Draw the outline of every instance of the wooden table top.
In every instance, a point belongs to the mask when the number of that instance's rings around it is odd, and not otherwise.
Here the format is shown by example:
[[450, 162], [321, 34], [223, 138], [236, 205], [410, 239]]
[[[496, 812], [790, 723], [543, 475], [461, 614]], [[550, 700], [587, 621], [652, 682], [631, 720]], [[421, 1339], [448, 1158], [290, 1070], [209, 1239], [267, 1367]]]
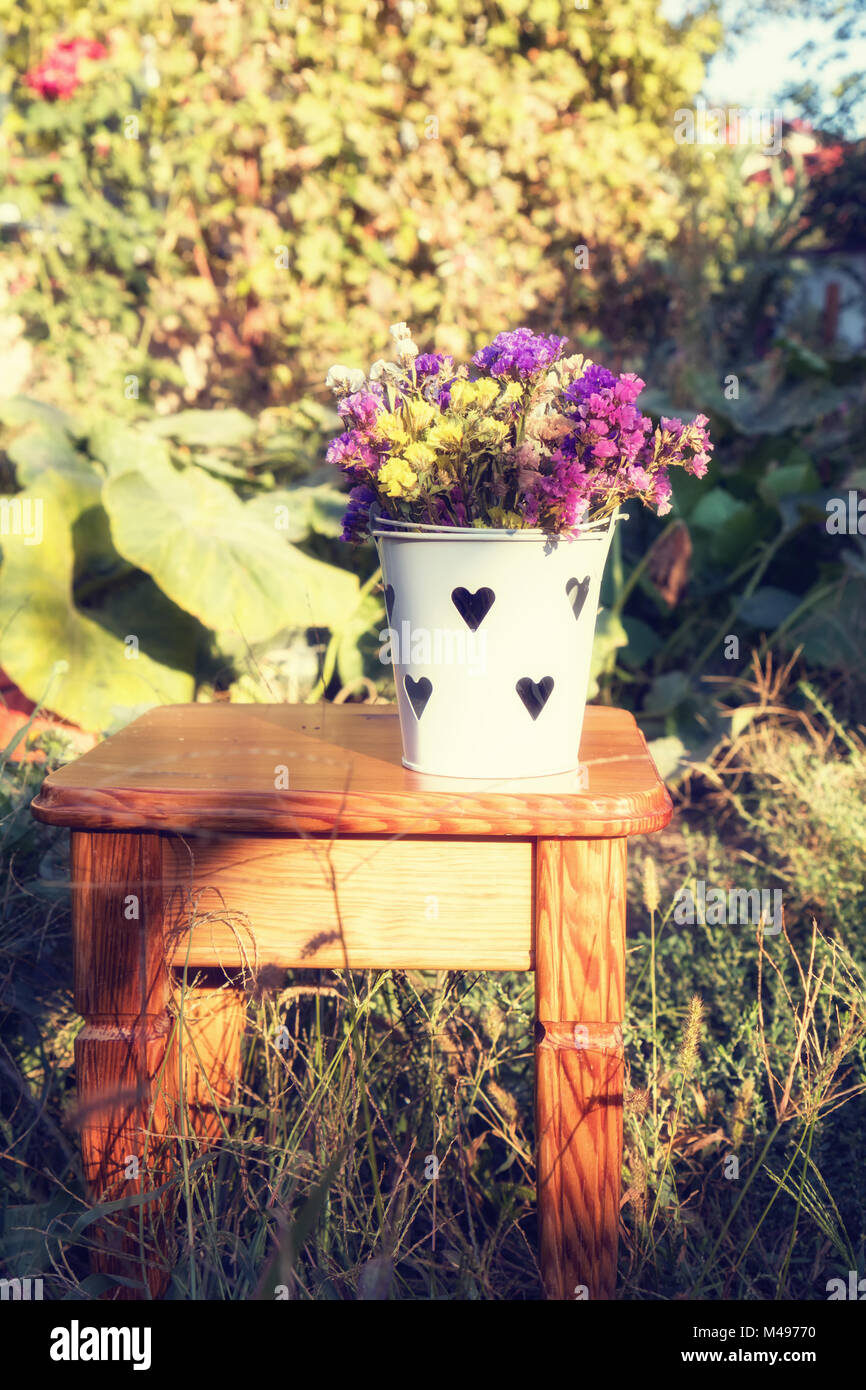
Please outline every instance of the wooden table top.
[[658, 830], [669, 822], [673, 806], [631, 713], [603, 707], [587, 707], [580, 753], [581, 772], [535, 779], [489, 782], [428, 776], [402, 767], [398, 718], [395, 706], [351, 704], [275, 705], [216, 703], [156, 707], [70, 764], [48, 775], [31, 809], [36, 818], [47, 823], [85, 830], [153, 830], [188, 834], [198, 832], [460, 836], [530, 836], [616, 837]]

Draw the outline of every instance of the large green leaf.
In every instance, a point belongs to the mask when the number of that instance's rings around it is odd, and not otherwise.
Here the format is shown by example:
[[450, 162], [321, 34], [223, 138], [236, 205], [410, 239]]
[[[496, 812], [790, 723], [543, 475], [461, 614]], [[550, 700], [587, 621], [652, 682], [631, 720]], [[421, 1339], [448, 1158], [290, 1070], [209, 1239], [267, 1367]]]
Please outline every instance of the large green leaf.
[[77, 432], [77, 426], [73, 418], [58, 408], [23, 395], [17, 395], [0, 399], [0, 422], [11, 427], [34, 422], [68, 430], [74, 437]]
[[689, 521], [690, 527], [708, 533], [708, 544], [705, 548], [713, 563], [720, 566], [732, 565], [742, 558], [756, 538], [759, 527], [752, 507], [733, 496], [722, 488], [716, 487], [707, 492], [691, 513]]
[[193, 446], [218, 447], [234, 447], [252, 437], [256, 429], [255, 421], [239, 409], [232, 408], [223, 410], [208, 410], [190, 409], [151, 422], [149, 428], [153, 434], [172, 438], [183, 444]]
[[672, 712], [693, 693], [693, 688], [686, 673], [680, 670], [672, 670], [655, 677], [644, 703], [645, 712], [649, 715], [663, 715]]
[[168, 464], [171, 459], [167, 445], [148, 431], [137, 429], [116, 419], [106, 418], [98, 423], [91, 432], [88, 441], [88, 448], [93, 457], [103, 464], [111, 477], [137, 468], [145, 471], [153, 465]]
[[374, 679], [390, 672], [389, 666], [382, 664], [377, 655], [381, 646], [377, 633], [387, 625], [383, 600], [378, 595], [366, 594], [343, 628], [337, 654], [338, 671], [341, 683], [346, 684], [359, 680], [365, 675]]
[[312, 532], [331, 538], [340, 537], [347, 496], [328, 483], [314, 486], [304, 485], [259, 493], [247, 503], [248, 508], [276, 529], [287, 541], [294, 542], [303, 540]]
[[801, 601], [799, 597], [791, 592], [767, 585], [759, 588], [750, 595], [740, 597], [737, 601], [737, 610], [740, 617], [751, 626], [771, 633], [792, 614]]
[[[4, 537], [3, 562], [0, 572], [0, 664], [30, 700], [42, 700], [57, 713], [89, 729], [100, 730], [147, 706], [190, 700], [195, 690], [191, 668], [197, 637], [190, 619], [163, 598], [146, 577], [133, 575], [120, 596], [105, 595], [90, 614], [73, 603], [74, 529], [98, 506], [100, 482], [96, 477], [45, 471], [34, 489], [19, 496], [42, 502], [43, 540], [32, 546], [19, 537]], [[128, 637], [137, 638], [137, 656], [134, 644], [123, 640]]]
[[135, 470], [109, 478], [103, 493], [116, 549], [129, 561], [152, 576], [163, 592], [213, 630], [237, 629], [249, 643], [264, 639], [286, 628], [304, 626], [338, 629], [357, 605], [358, 577], [302, 553], [252, 508], [239, 500], [231, 487], [194, 466], [179, 471], [170, 465], [153, 464], [144, 472]]
[[819, 489], [820, 481], [811, 459], [803, 450], [792, 451], [793, 456], [784, 465], [770, 471], [761, 480], [758, 486], [759, 495], [770, 505], [776, 505], [784, 499], [801, 494], [807, 494]]
[[86, 470], [89, 466], [86, 460], [77, 452], [67, 431], [61, 425], [51, 422], [36, 422], [20, 432], [7, 449], [8, 456], [15, 468], [17, 482], [21, 488], [29, 487], [47, 470], [78, 473]]

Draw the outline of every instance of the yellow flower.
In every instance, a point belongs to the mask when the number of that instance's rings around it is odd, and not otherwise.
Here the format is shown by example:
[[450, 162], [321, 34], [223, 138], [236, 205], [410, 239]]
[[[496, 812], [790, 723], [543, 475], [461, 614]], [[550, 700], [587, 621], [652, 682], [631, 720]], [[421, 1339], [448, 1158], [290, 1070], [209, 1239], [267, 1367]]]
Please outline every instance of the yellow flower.
[[488, 417], [480, 420], [476, 425], [473, 432], [474, 438], [484, 446], [495, 446], [503, 443], [509, 434], [509, 427], [507, 423], [493, 418]]
[[421, 442], [412, 442], [403, 449], [403, 456], [414, 468], [427, 469], [436, 461], [436, 456], [432, 448]]
[[509, 404], [513, 404], [522, 398], [524, 391], [524, 387], [521, 382], [511, 381], [506, 384], [502, 398], [504, 403]]
[[462, 446], [464, 438], [464, 427], [462, 421], [445, 417], [427, 433], [425, 441], [431, 448], [444, 451], [449, 451], [458, 449]]
[[462, 380], [457, 380], [451, 385], [449, 393], [449, 409], [458, 414], [464, 414], [477, 400], [476, 384]]
[[409, 496], [417, 485], [419, 479], [407, 460], [399, 456], [393, 456], [380, 469], [377, 476], [377, 486], [388, 496], [394, 498]]
[[424, 431], [433, 421], [439, 413], [437, 407], [419, 399], [413, 399], [404, 403], [403, 410], [403, 419], [410, 432], [416, 436]]
[[401, 414], [397, 412], [386, 412], [378, 416], [376, 420], [376, 430], [385, 438], [394, 444], [401, 445], [408, 441], [408, 435], [403, 422]]
[[[518, 513], [499, 507], [490, 507], [487, 513], [494, 526], [512, 529], [524, 529], [528, 523]], [[483, 521], [475, 524], [484, 525]]]
[[500, 393], [500, 388], [497, 382], [489, 378], [483, 378], [473, 383], [476, 395], [476, 402], [483, 407], [488, 407], [498, 400]]

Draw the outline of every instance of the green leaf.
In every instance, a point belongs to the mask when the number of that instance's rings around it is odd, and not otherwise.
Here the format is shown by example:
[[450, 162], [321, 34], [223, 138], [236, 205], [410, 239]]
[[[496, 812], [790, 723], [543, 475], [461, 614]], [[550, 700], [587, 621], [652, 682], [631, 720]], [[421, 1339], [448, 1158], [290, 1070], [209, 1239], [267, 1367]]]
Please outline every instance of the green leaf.
[[35, 423], [17, 436], [7, 450], [8, 457], [14, 466], [18, 483], [23, 488], [28, 488], [47, 470], [71, 473], [81, 473], [88, 469], [87, 461], [77, 452], [66, 430], [55, 423]]
[[866, 680], [866, 583], [854, 572], [845, 577], [830, 593], [806, 610], [803, 615], [782, 637], [782, 644], [788, 651], [802, 645], [803, 661], [829, 670], [841, 671], [860, 680]]
[[278, 533], [290, 542], [304, 541], [312, 532], [334, 539], [340, 536], [347, 499], [345, 494], [327, 483], [314, 486], [304, 485], [264, 492], [251, 499], [246, 505], [271, 526], [276, 526]]
[[338, 628], [357, 602], [358, 577], [305, 554], [290, 544], [249, 505], [240, 501], [230, 487], [194, 466], [180, 471], [164, 465], [125, 473], [107, 480], [103, 495], [116, 548], [129, 561], [152, 576], [164, 593], [211, 629], [236, 628], [250, 643], [267, 638], [286, 628], [304, 626]]
[[620, 658], [623, 664], [633, 669], [641, 668], [647, 665], [662, 644], [655, 631], [648, 624], [637, 618], [626, 616], [622, 621], [629, 641]]
[[382, 598], [368, 593], [362, 600], [355, 612], [341, 630], [337, 654], [337, 661], [340, 680], [343, 686], [368, 674], [373, 678], [389, 673], [390, 667], [377, 661], [377, 654], [380, 647], [378, 632], [386, 623]]
[[149, 432], [138, 429], [114, 419], [106, 419], [99, 422], [89, 435], [88, 446], [90, 454], [104, 465], [110, 476], [120, 474], [136, 468], [147, 469], [152, 466], [168, 465], [170, 458], [168, 447]]
[[801, 601], [796, 594], [788, 594], [787, 589], [778, 589], [767, 583], [764, 588], [756, 589], [755, 594], [750, 594], [737, 600], [737, 612], [749, 627], [757, 627], [766, 632], [773, 632], [791, 614]]
[[659, 715], [671, 712], [694, 692], [686, 672], [674, 670], [658, 676], [654, 679], [651, 688], [646, 697], [644, 708], [647, 714]]
[[648, 748], [661, 778], [665, 781], [673, 780], [688, 764], [688, 755], [686, 747], [681, 739], [675, 736], [666, 736], [649, 741]]
[[[187, 702], [194, 693], [194, 678], [184, 664], [190, 656], [190, 632], [172, 621], [172, 614], [184, 618], [149, 586], [137, 603], [128, 597], [135, 618], [113, 605], [108, 594], [92, 617], [73, 603], [72, 592], [74, 562], [73, 527], [94, 503], [99, 480], [48, 471], [40, 475], [35, 501], [42, 501], [44, 538], [40, 545], [25, 545], [20, 538], [6, 539], [0, 576], [0, 664], [31, 701], [44, 700], [48, 708], [83, 727], [97, 731], [128, 711], [161, 703]], [[138, 636], [138, 656], [130, 660], [126, 635]], [[149, 654], [157, 633], [162, 646], [158, 655]]]
[[594, 638], [590, 671], [590, 680], [587, 698], [592, 699], [597, 694], [599, 686], [599, 677], [606, 671], [610, 669], [618, 649], [627, 645], [628, 636], [619, 617], [609, 609], [601, 608], [597, 616]]
[[307, 486], [290, 489], [279, 489], [258, 494], [249, 500], [246, 505], [250, 513], [261, 519], [263, 523], [277, 530], [279, 534], [291, 543], [306, 540], [312, 530], [313, 489]]
[[74, 438], [80, 432], [74, 418], [56, 407], [22, 395], [0, 399], [0, 422], [9, 427], [35, 422], [53, 428], [67, 430]]
[[714, 488], [700, 500], [690, 515], [689, 524], [692, 529], [705, 530], [709, 535], [709, 543], [706, 549], [711, 562], [722, 567], [734, 564], [744, 555], [757, 537], [759, 526], [753, 507], [735, 498], [723, 488]]
[[669, 478], [672, 489], [672, 497], [673, 509], [678, 516], [685, 519], [690, 519], [697, 505], [708, 495], [704, 480], [687, 473], [681, 468], [670, 469]]
[[249, 439], [256, 433], [256, 422], [239, 409], [232, 408], [224, 410], [207, 410], [191, 409], [158, 419], [149, 424], [150, 431], [155, 435], [169, 437], [189, 446], [221, 447], [235, 447]]
[[820, 486], [820, 481], [809, 456], [805, 454], [801, 460], [790, 462], [767, 473], [758, 485], [759, 495], [770, 505], [776, 505], [784, 498], [814, 491]]
[[763, 586], [750, 595], [738, 599], [737, 610], [740, 617], [752, 627], [769, 632], [773, 631], [794, 611], [801, 601], [798, 596], [787, 591], [771, 586]]
[[744, 508], [745, 504], [732, 497], [725, 489], [716, 487], [705, 493], [693, 510], [690, 519], [692, 526], [714, 531], [724, 525]]

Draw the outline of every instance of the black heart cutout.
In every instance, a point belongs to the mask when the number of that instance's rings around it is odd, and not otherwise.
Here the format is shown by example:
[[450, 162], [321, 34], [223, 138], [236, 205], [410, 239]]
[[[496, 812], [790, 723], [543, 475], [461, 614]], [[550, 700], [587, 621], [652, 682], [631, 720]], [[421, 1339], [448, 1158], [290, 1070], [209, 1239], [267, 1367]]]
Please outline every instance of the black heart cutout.
[[393, 617], [393, 607], [395, 595], [393, 587], [389, 584], [385, 586], [384, 594], [386, 610], [388, 618], [389, 626], [392, 625]]
[[543, 709], [554, 687], [554, 678], [546, 675], [538, 684], [527, 677], [521, 678], [516, 685], [517, 692], [530, 715], [534, 721]]
[[586, 576], [580, 583], [576, 578], [571, 578], [566, 584], [566, 592], [572, 603], [575, 619], [579, 618], [587, 598], [590, 585], [590, 577]]
[[416, 681], [407, 674], [404, 678], [404, 687], [417, 719], [420, 720], [428, 702], [433, 689], [432, 683], [429, 678], [423, 677]]
[[471, 631], [476, 631], [495, 601], [495, 593], [491, 588], [483, 587], [473, 594], [463, 587], [453, 589], [451, 596], [455, 606]]

